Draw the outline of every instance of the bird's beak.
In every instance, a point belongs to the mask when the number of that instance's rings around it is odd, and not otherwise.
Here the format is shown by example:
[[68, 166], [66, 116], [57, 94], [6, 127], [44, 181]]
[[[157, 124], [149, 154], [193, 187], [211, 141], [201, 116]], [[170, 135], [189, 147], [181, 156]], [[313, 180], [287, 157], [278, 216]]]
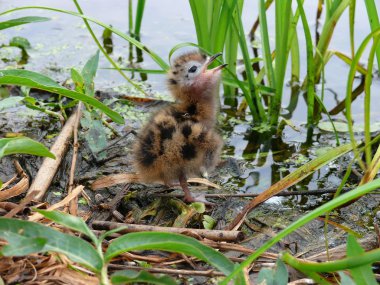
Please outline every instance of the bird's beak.
[[[203, 72], [207, 71], [207, 69], [207, 67], [213, 63], [216, 58], [222, 55], [222, 53], [218, 53], [214, 55], [209, 58], [204, 66], [204, 68]], [[227, 64], [223, 64], [221, 65], [216, 67], [210, 70], [208, 70], [209, 71], [213, 72], [213, 73], [222, 69], [227, 66]]]

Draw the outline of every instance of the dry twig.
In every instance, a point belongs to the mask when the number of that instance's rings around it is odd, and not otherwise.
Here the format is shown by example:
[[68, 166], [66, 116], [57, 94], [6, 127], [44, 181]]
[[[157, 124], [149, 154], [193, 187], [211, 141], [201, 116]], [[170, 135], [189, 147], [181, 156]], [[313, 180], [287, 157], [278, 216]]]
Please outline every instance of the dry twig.
[[37, 200], [41, 200], [46, 192], [52, 181], [66, 152], [69, 141], [72, 135], [76, 116], [73, 113], [69, 118], [63, 128], [50, 150], [54, 154], [57, 159], [45, 158], [33, 182], [28, 191], [28, 195], [35, 191], [39, 191], [36, 197]]
[[[20, 165], [17, 161], [13, 161], [17, 172], [21, 179], [17, 184], [8, 189], [2, 188], [3, 190], [0, 191], [0, 201], [4, 201], [12, 197], [13, 197], [17, 196], [23, 193], [28, 190], [29, 184], [29, 178]], [[12, 183], [7, 183], [8, 186]], [[13, 178], [10, 180], [15, 181]]]
[[[74, 180], [76, 165], [79, 146], [78, 139], [78, 130], [80, 121], [82, 114], [82, 102], [79, 102], [77, 108], [75, 120], [73, 130], [74, 143], [73, 144], [73, 152], [71, 166], [69, 179], [68, 194], [69, 194], [73, 191], [74, 185]], [[77, 196], [73, 198], [73, 199], [69, 204], [69, 213], [76, 216], [77, 215], [78, 207], [78, 198]]]
[[[84, 187], [85, 186], [79, 185], [68, 195], [62, 200], [59, 202], [51, 206], [46, 210], [50, 211], [55, 210], [62, 207], [66, 206], [74, 197], [76, 197], [83, 191]], [[44, 217], [40, 214], [38, 213], [36, 213], [29, 217], [29, 221], [34, 221], [34, 222], [39, 220]]]

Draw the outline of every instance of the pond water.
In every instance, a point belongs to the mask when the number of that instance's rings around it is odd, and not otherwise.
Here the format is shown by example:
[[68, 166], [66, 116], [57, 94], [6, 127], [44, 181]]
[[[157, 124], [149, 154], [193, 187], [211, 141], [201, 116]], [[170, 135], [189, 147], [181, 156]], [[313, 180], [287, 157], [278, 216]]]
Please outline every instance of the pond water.
[[[332, 147], [336, 145], [333, 135], [315, 128], [312, 134], [308, 133], [305, 127], [306, 119], [306, 104], [301, 94], [294, 112], [289, 113], [285, 108], [290, 102], [291, 86], [286, 86], [283, 115], [299, 129], [297, 131], [286, 125], [280, 137], [266, 135], [251, 129], [249, 116], [242, 117], [237, 115], [236, 107], [223, 104], [220, 118], [222, 129], [226, 142], [224, 157], [235, 157], [242, 170], [240, 175], [228, 173], [222, 177], [223, 189], [245, 193], [259, 193], [309, 160], [317, 156], [319, 150], [324, 147]], [[6, 44], [14, 36], [26, 37], [31, 43], [30, 57], [25, 65], [26, 69], [39, 71], [62, 82], [69, 77], [71, 67], [75, 66], [80, 67], [97, 49], [81, 19], [64, 14], [35, 9], [16, 12], [10, 15], [2, 16], [2, 20], [24, 16], [46, 16], [52, 19], [48, 22], [26, 25], [2, 31], [0, 35], [0, 43]], [[141, 41], [163, 58], [167, 59], [170, 49], [175, 45], [182, 42], [196, 42], [196, 36], [188, 1], [161, 0], [159, 1], [147, 1], [142, 26]], [[85, 14], [126, 32], [128, 31], [128, 1], [114, 0], [110, 1], [88, 0], [80, 3]], [[328, 111], [345, 97], [348, 66], [339, 59], [333, 57], [326, 68], [325, 95], [325, 103]], [[341, 175], [340, 163], [332, 163], [318, 171], [295, 188], [304, 190], [330, 188], [339, 186]], [[96, 79], [96, 89], [106, 89], [127, 84], [116, 71], [104, 69], [110, 66], [103, 56]], [[336, 28], [330, 48], [349, 54], [348, 13], [344, 13]], [[129, 43], [114, 36], [112, 57], [125, 65], [128, 63]], [[244, 27], [247, 34], [257, 17], [257, 1], [246, 1], [243, 16]], [[355, 24], [356, 47], [371, 30], [366, 17], [358, 18]], [[76, 11], [73, 1], [65, 1], [35, 0], [32, 5], [45, 6]], [[148, 75], [146, 81], [156, 93], [166, 93], [165, 76], [159, 75]], [[316, 7], [319, 1], [304, 1], [311, 30], [315, 30]], [[15, 7], [30, 5], [30, 1], [24, 0], [0, 1], [0, 6], [2, 11]], [[355, 101], [353, 112], [356, 122], [362, 122], [363, 95]], [[157, 69], [156, 64], [145, 54], [141, 67], [151, 69]], [[301, 43], [301, 70], [304, 77], [306, 67], [305, 52]], [[357, 1], [357, 15], [365, 15], [366, 11], [362, 1]], [[375, 77], [372, 89], [374, 96], [378, 95], [380, 88], [379, 80]], [[380, 121], [379, 111], [373, 103], [372, 119]], [[274, 32], [274, 23], [270, 20], [274, 12], [272, 8], [269, 17], [269, 28]], [[300, 42], [304, 42], [301, 24], [298, 26]], [[0, 68], [17, 63], [11, 61], [0, 63]], [[92, 25], [98, 35], [102, 34], [102, 28]], [[347, 142], [347, 136], [341, 133], [341, 143]], [[338, 114], [333, 118], [344, 119], [344, 114]], [[134, 79], [141, 79], [137, 73]], [[322, 90], [319, 84], [316, 91]], [[365, 62], [367, 56], [362, 57]]]

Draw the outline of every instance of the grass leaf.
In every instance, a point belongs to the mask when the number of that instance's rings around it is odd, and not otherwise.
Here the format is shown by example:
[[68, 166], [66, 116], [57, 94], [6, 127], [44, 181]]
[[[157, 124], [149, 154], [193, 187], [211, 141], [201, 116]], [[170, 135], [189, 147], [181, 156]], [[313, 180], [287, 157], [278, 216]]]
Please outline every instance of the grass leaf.
[[[378, 284], [375, 278], [373, 273], [371, 264], [366, 264], [368, 265], [365, 265], [353, 268], [350, 269], [350, 272], [356, 284], [361, 284], [374, 285]], [[353, 257], [360, 258], [365, 252], [364, 250], [359, 244], [356, 240], [354, 236], [350, 235], [348, 235], [347, 240], [347, 257]]]
[[124, 119], [120, 115], [109, 108], [105, 105], [94, 98], [72, 90], [67, 89], [61, 86], [54, 81], [50, 78], [38, 73], [32, 71], [22, 70], [0, 70], [0, 84], [9, 84], [29, 87], [47, 91], [58, 94], [87, 103], [94, 107], [99, 109], [107, 115], [114, 121], [120, 124], [124, 124]]
[[15, 19], [7, 20], [9, 21], [0, 22], [0, 30], [6, 29], [9, 28], [20, 25], [22, 25], [30, 23], [42, 22], [50, 20], [50, 19], [45, 17], [31, 16], [26, 16], [28, 17], [23, 17]]

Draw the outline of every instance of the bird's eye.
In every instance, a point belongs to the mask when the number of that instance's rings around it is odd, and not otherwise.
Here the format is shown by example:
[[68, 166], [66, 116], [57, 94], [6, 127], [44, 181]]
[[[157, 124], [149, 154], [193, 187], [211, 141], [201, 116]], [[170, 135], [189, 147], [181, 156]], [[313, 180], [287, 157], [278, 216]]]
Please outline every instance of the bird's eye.
[[189, 73], [193, 73], [196, 72], [197, 68], [197, 66], [193, 65], [195, 66], [190, 67], [188, 71]]

